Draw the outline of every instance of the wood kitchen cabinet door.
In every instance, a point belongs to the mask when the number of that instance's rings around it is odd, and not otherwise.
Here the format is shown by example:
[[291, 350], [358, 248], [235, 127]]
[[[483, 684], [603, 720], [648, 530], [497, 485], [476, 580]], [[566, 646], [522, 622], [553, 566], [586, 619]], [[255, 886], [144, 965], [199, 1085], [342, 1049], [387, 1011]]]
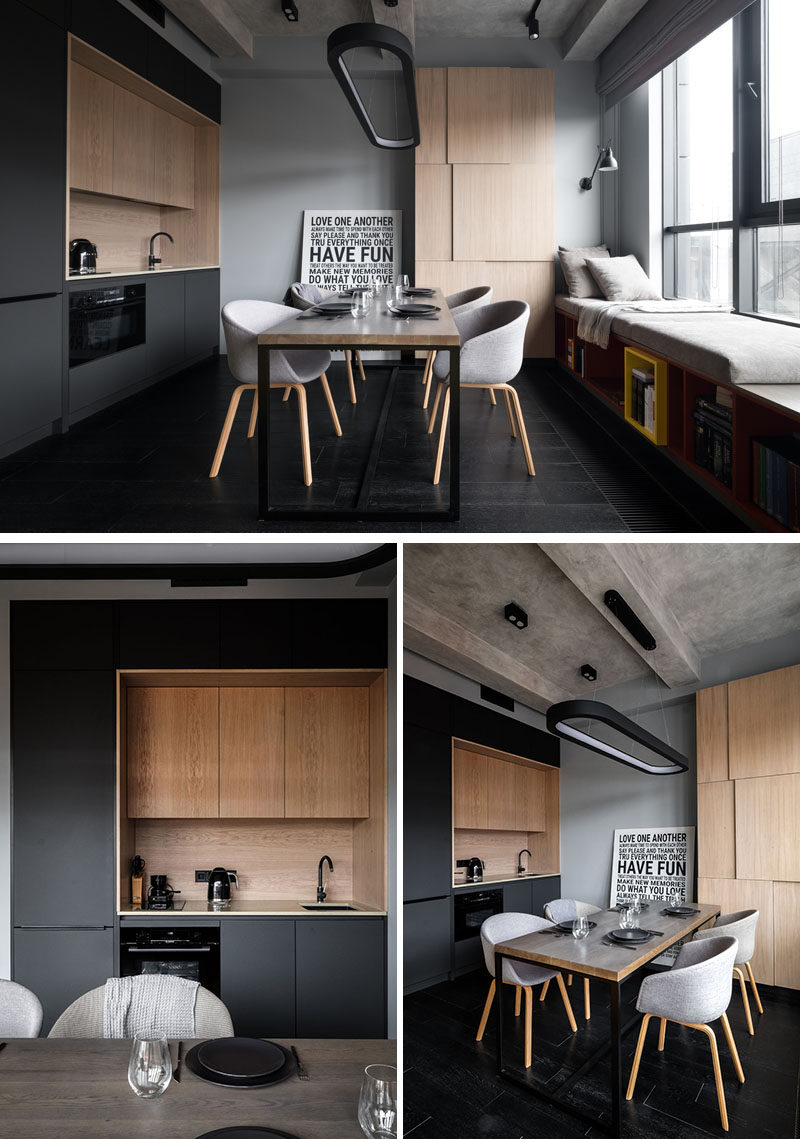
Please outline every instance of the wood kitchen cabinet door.
[[316, 688], [290, 687], [285, 690], [285, 814], [287, 818], [344, 818], [369, 816], [369, 690], [365, 687], [326, 687]]
[[154, 136], [156, 109], [153, 104], [116, 85], [114, 89], [114, 138], [125, 140], [125, 145], [114, 147], [113, 170], [113, 192], [115, 196], [155, 203]]
[[222, 687], [219, 691], [219, 814], [221, 818], [284, 818], [284, 688], [259, 688]]
[[127, 694], [127, 726], [128, 814], [129, 818], [217, 818], [219, 813], [219, 697], [217, 688], [165, 688], [129, 687]]
[[514, 764], [515, 788], [515, 824], [512, 829], [524, 832], [537, 832], [546, 830], [546, 786], [547, 774], [534, 768]]
[[113, 193], [114, 113], [114, 83], [73, 61], [70, 72], [70, 131], [69, 181], [72, 188], [106, 194]]
[[187, 208], [194, 207], [194, 180], [195, 134], [193, 125], [160, 108], [154, 108], [154, 200], [162, 204]]
[[489, 825], [488, 819], [489, 760], [487, 756], [464, 750], [455, 747], [453, 754], [453, 828], [487, 830]]
[[516, 765], [499, 759], [488, 758], [488, 767], [487, 830], [516, 830], [515, 794], [516, 790], [515, 771]]

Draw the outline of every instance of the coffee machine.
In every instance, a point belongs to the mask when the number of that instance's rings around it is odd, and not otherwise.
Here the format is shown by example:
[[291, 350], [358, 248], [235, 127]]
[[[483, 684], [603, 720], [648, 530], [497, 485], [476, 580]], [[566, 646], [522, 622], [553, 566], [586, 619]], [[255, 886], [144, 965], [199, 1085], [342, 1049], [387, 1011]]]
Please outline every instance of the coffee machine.
[[168, 884], [166, 874], [150, 875], [150, 885], [147, 896], [147, 910], [168, 910], [174, 908], [173, 896], [181, 891], [176, 891]]

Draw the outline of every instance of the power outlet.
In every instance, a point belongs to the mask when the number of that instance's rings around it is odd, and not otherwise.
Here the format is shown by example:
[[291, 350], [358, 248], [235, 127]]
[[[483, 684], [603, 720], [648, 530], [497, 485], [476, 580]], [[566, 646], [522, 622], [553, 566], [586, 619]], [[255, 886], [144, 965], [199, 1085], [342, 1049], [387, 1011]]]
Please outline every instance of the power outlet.
[[209, 870], [195, 870], [195, 883], [207, 883], [209, 878]]

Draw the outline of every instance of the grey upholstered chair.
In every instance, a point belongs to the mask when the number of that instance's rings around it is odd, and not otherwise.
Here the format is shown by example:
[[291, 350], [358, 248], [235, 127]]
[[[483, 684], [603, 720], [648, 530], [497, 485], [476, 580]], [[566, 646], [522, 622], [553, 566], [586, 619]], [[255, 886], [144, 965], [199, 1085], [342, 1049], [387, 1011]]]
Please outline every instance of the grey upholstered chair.
[[[491, 286], [478, 286], [473, 288], [463, 290], [447, 295], [445, 299], [452, 316], [483, 306], [491, 302], [493, 295], [493, 290]], [[437, 354], [435, 350], [428, 352], [423, 373], [423, 382], [425, 386], [425, 394], [423, 404], [423, 408], [427, 410], [433, 375], [432, 366]], [[492, 403], [496, 403], [494, 392], [490, 389], [489, 393]]]
[[[497, 943], [550, 927], [553, 923], [529, 914], [509, 912], [495, 915], [483, 922], [480, 933], [486, 967], [492, 979], [480, 1022], [476, 1040], [482, 1039], [496, 990], [494, 948]], [[506, 960], [503, 964], [502, 983], [516, 985], [515, 1015], [519, 1017], [522, 991], [525, 991], [525, 1068], [530, 1067], [532, 1060], [532, 988], [556, 978], [572, 1032], [578, 1031], [562, 976], [559, 972], [520, 962]]]
[[759, 915], [759, 910], [745, 910], [719, 916], [713, 927], [697, 931], [694, 936], [695, 941], [725, 935], [734, 936], [739, 943], [732, 973], [738, 978], [744, 1005], [749, 1034], [754, 1036], [754, 1030], [745, 979], [740, 966], [745, 966], [759, 1013], [763, 1013], [763, 1009], [750, 962], [755, 952], [755, 936]]
[[[513, 404], [529, 475], [533, 476], [535, 472], [518, 396], [510, 381], [516, 377], [522, 364], [525, 333], [530, 311], [528, 304], [522, 301], [503, 301], [468, 310], [453, 316], [461, 338], [460, 371], [460, 388], [494, 389], [504, 391], [512, 438], [516, 438]], [[428, 433], [433, 432], [441, 394], [445, 390], [436, 463], [433, 482], [439, 482], [450, 403], [449, 370], [449, 353], [439, 353], [432, 367], [438, 382]]]
[[[295, 282], [290, 287], [284, 300], [288, 299], [295, 308], [305, 311], [324, 300], [339, 295], [334, 292], [324, 291], [315, 285], [303, 282]], [[353, 374], [350, 350], [345, 350], [344, 355], [347, 372], [351, 403], [357, 403]], [[353, 349], [354, 356], [357, 363], [362, 381], [366, 379], [359, 349]]]
[[[580, 917], [588, 917], [592, 914], [599, 912], [600, 907], [570, 899], [561, 898], [554, 900], [544, 905], [544, 913], [546, 918], [555, 923], [573, 921]], [[585, 1019], [589, 1021], [591, 1014], [590, 991], [589, 977], [584, 977], [583, 981], [584, 997], [584, 1011]], [[571, 973], [568, 977], [568, 985], [572, 983]], [[542, 995], [541, 1000], [546, 994], [546, 987]]]
[[626, 1099], [632, 1100], [648, 1024], [652, 1017], [661, 1018], [658, 1049], [663, 1052], [667, 1020], [702, 1031], [709, 1037], [722, 1127], [728, 1131], [728, 1120], [716, 1036], [709, 1023], [720, 1018], [740, 1083], [745, 1079], [726, 1012], [731, 997], [733, 964], [737, 953], [737, 939], [728, 935], [684, 943], [671, 971], [646, 977], [641, 985], [636, 1008], [644, 1014], [636, 1049]]
[[0, 980], [0, 1036], [15, 1038], [33, 1038], [38, 1037], [41, 1029], [43, 1014], [42, 1006], [37, 996], [31, 991], [18, 983], [8, 980]]
[[[90, 1038], [103, 1038], [105, 984], [84, 994], [69, 1005], [56, 1021], [48, 1034], [49, 1037]], [[194, 1037], [211, 1038], [235, 1035], [230, 1015], [225, 1005], [217, 996], [201, 986], [197, 989], [194, 1013]]]
[[[254, 390], [254, 399], [248, 432], [248, 439], [254, 435], [258, 409], [258, 335], [296, 313], [291, 307], [260, 300], [240, 300], [227, 303], [221, 312], [227, 347], [229, 367], [238, 384], [232, 395], [210, 473], [212, 478], [218, 474], [240, 398], [244, 390]], [[325, 373], [331, 362], [330, 352], [321, 350], [299, 350], [287, 352], [273, 352], [271, 356], [271, 388], [286, 388], [285, 400], [293, 388], [298, 396], [304, 481], [307, 486], [312, 484], [306, 393], [305, 385], [319, 378], [322, 385], [336, 435], [342, 434]]]

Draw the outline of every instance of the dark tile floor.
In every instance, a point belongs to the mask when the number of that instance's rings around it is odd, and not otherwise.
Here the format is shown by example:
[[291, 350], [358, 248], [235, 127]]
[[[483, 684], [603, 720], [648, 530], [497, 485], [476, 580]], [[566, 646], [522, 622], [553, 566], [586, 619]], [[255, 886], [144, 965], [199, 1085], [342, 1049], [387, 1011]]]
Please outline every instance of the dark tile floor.
[[[418, 1139], [574, 1139], [581, 1136], [600, 1137], [602, 1133], [542, 1102], [496, 1076], [493, 1013], [482, 1042], [474, 1039], [488, 988], [488, 975], [481, 970], [406, 997], [404, 1022], [404, 1133]], [[729, 1017], [747, 1082], [738, 1084], [720, 1024], [716, 1024], [732, 1139], [794, 1139], [800, 1052], [800, 1004], [766, 987], [761, 988], [764, 1016], [755, 1015], [755, 1036], [748, 1036], [740, 995], [734, 992]], [[657, 1052], [657, 1028], [651, 1023], [633, 1101], [623, 1105], [624, 1139], [702, 1139], [722, 1136], [708, 1042], [700, 1032], [668, 1024], [665, 1052]], [[534, 998], [532, 1080], [546, 1082], [551, 1092], [608, 1036], [608, 1001], [601, 983], [592, 984], [592, 1019], [583, 1021], [581, 988], [569, 988], [578, 1026], [577, 1034], [571, 1034], [557, 991], [550, 992], [544, 1005]], [[609, 1119], [610, 1061], [605, 1060], [571, 1088], [569, 1100], [603, 1123]], [[505, 1064], [522, 1069], [522, 1017], [516, 1022], [513, 1015], [513, 990], [506, 986], [508, 1039], [504, 1036]], [[634, 978], [623, 986], [623, 1021], [634, 1015], [639, 982]], [[629, 1075], [639, 1024], [623, 1042], [624, 1087]]]
[[[459, 523], [406, 521], [258, 522], [256, 503], [256, 441], [245, 439], [251, 396], [244, 397], [219, 477], [211, 481], [208, 472], [233, 384], [223, 357], [201, 364], [78, 424], [66, 435], [49, 438], [0, 461], [0, 532], [340, 532], [344, 531], [453, 532], [726, 532], [744, 529], [723, 507], [665, 462], [658, 470], [658, 483], [641, 465], [654, 462], [654, 449], [625, 432], [625, 450], [617, 440], [620, 425], [554, 369], [527, 366], [516, 382], [534, 454], [536, 478], [527, 476], [519, 442], [510, 440], [502, 400], [493, 408], [486, 392], [466, 392], [462, 399], [462, 509]], [[309, 489], [301, 482], [296, 402], [282, 404], [279, 391], [272, 394], [272, 502], [293, 507], [354, 505], [389, 382], [389, 368], [369, 368], [367, 383], [357, 381], [358, 405], [350, 405], [341, 364], [335, 364], [329, 373], [344, 437], [335, 438], [318, 384], [308, 389], [314, 483]], [[447, 502], [447, 464], [439, 487], [431, 485], [437, 436], [427, 436], [418, 372], [399, 370], [369, 501], [431, 509]]]

